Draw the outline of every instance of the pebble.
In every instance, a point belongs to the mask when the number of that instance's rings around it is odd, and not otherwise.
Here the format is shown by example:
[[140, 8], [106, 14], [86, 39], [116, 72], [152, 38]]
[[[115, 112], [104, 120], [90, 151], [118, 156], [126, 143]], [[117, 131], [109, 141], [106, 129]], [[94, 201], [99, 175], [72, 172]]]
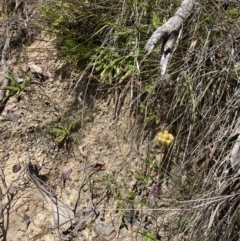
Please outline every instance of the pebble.
[[40, 213], [38, 213], [36, 217], [35, 223], [37, 226], [41, 226], [41, 225], [45, 224], [46, 220], [46, 218], [44, 214]]
[[112, 223], [100, 221], [97, 221], [96, 223], [95, 230], [96, 228], [96, 232], [100, 233], [105, 236], [110, 236], [115, 230], [111, 224]]

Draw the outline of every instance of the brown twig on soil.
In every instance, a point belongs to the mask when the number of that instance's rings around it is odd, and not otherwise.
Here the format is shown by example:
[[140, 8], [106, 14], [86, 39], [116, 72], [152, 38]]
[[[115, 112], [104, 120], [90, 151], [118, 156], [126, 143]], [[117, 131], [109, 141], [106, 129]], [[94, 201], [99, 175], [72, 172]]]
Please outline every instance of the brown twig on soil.
[[4, 231], [5, 233], [4, 228], [4, 223], [3, 212], [3, 208], [2, 204], [3, 196], [1, 186], [0, 189], [0, 239], [2, 240], [4, 236]]
[[[79, 185], [77, 195], [75, 199], [75, 201], [73, 207], [74, 212], [76, 212], [78, 202], [80, 198], [80, 194], [82, 189], [82, 187], [87, 177], [89, 177], [89, 173], [88, 175], [85, 175], [82, 181]], [[85, 158], [84, 165], [84, 170], [86, 170], [86, 160]]]

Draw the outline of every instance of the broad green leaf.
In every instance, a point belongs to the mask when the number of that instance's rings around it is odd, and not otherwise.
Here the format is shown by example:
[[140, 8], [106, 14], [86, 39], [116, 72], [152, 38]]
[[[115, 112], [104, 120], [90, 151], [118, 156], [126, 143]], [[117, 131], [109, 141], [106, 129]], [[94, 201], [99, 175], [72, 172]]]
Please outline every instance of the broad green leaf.
[[81, 122], [78, 120], [73, 121], [71, 124], [70, 124], [68, 128], [68, 132], [71, 133], [71, 132], [76, 130], [80, 125]]
[[55, 141], [58, 143], [60, 143], [64, 141], [64, 139], [68, 136], [65, 134], [61, 134], [61, 135], [55, 138]]
[[24, 89], [28, 86], [29, 86], [30, 82], [31, 82], [31, 78], [30, 77], [26, 77], [26, 78], [21, 85], [21, 89], [23, 90]]
[[18, 92], [19, 90], [19, 88], [18, 87], [10, 86], [6, 86], [1, 88], [3, 90], [8, 90], [14, 92]]
[[10, 80], [11, 82], [12, 83], [16, 86], [20, 88], [20, 85], [19, 85], [17, 77], [13, 74], [11, 73], [7, 74], [4, 76], [4, 77]]
[[60, 134], [58, 135], [63, 134], [67, 134], [67, 132], [63, 129], [62, 129], [55, 127], [51, 127], [53, 128], [49, 128], [47, 131], [48, 133], [53, 134]]

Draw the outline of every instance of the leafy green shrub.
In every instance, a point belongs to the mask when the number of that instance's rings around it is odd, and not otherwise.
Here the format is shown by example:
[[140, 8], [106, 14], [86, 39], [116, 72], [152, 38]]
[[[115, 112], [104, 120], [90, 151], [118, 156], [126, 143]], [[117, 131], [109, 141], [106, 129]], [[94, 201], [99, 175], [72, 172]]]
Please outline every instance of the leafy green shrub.
[[[159, 56], [160, 48], [156, 48], [150, 56], [145, 56], [144, 49], [147, 40], [153, 32], [171, 16], [178, 5], [178, 1], [174, 0], [169, 5], [169, 1], [163, 0], [130, 0], [126, 1], [94, 0], [85, 1], [81, 0], [67, 0], [63, 1], [51, 0], [46, 0], [41, 7], [41, 11], [42, 18], [47, 22], [47, 30], [49, 34], [54, 36], [57, 44], [62, 54], [68, 62], [77, 63], [79, 69], [82, 70], [88, 68], [86, 75], [90, 75], [101, 84], [116, 85], [124, 85], [130, 80], [141, 82], [143, 92], [146, 92], [146, 101], [144, 98], [140, 100], [141, 104], [139, 110], [146, 118], [147, 122], [159, 124], [161, 117], [158, 115], [159, 107], [164, 100], [159, 99], [157, 105], [153, 101], [148, 102], [150, 96], [154, 96], [156, 86], [157, 86], [156, 80], [160, 74], [159, 65]], [[157, 59], [154, 63], [151, 59]]]
[[[130, 0], [126, 1], [94, 0], [87, 1], [79, 0], [67, 0], [63, 1], [51, 0], [42, 4], [42, 17], [47, 22], [48, 28], [48, 33], [54, 35], [57, 43], [63, 54], [69, 62], [78, 62], [79, 68], [85, 68], [89, 63], [92, 68], [92, 72], [97, 78], [101, 82], [110, 84], [121, 83], [135, 76], [140, 74], [141, 65], [148, 65], [146, 61], [142, 64], [144, 57], [143, 48], [149, 35], [170, 16], [174, 7], [173, 4], [168, 5], [167, 11], [164, 15], [160, 15], [162, 6], [166, 6], [167, 2], [163, 0], [154, 1], [152, 0]], [[155, 73], [158, 66], [154, 66]], [[149, 66], [147, 72], [149, 75]]]

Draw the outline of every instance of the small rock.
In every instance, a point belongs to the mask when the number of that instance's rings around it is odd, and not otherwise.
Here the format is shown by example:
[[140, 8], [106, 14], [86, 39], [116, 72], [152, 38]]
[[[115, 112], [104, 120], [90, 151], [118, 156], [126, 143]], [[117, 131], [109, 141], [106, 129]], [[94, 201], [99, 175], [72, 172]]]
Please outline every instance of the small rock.
[[135, 187], [137, 183], [137, 180], [135, 179], [130, 180], [127, 184], [128, 188], [129, 186], [130, 191], [132, 191]]
[[44, 214], [40, 213], [38, 213], [36, 217], [36, 221], [35, 219], [34, 222], [37, 226], [41, 226], [41, 225], [45, 224], [46, 220], [46, 218]]
[[96, 227], [96, 232], [100, 233], [104, 236], [110, 236], [115, 230], [111, 224], [111, 223], [101, 221], [97, 221], [96, 224], [95, 229]]

